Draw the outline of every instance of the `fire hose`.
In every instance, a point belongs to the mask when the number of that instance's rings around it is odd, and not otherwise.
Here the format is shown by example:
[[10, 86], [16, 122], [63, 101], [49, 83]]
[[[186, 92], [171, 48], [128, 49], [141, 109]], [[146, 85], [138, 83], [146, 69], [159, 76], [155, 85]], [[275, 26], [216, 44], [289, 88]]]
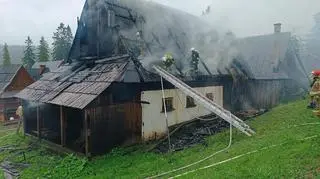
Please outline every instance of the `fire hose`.
[[[191, 173], [194, 173], [198, 171], [214, 167], [215, 166], [223, 164], [245, 156], [253, 154], [258, 152], [263, 151], [287, 144], [290, 142], [283, 142], [285, 143], [276, 144], [265, 147], [247, 152], [225, 160], [215, 163], [202, 167], [192, 170], [187, 171], [183, 173], [182, 173], [169, 178], [176, 178], [187, 175]], [[195, 165], [203, 162], [213, 157], [218, 154], [223, 152], [227, 150], [231, 147], [232, 139], [232, 127], [230, 124], [230, 134], [229, 143], [227, 147], [204, 158], [200, 160], [185, 166], [169, 171], [165, 172], [164, 172], [154, 176], [148, 177], [146, 178], [157, 178], [176, 172], [189, 168]], [[305, 126], [312, 125], [320, 125], [320, 121], [315, 123], [306, 123], [295, 125], [290, 126], [287, 128], [292, 128]], [[312, 136], [306, 137], [301, 139], [297, 139], [297, 141], [303, 141], [313, 139], [319, 136], [320, 135], [314, 135]]]

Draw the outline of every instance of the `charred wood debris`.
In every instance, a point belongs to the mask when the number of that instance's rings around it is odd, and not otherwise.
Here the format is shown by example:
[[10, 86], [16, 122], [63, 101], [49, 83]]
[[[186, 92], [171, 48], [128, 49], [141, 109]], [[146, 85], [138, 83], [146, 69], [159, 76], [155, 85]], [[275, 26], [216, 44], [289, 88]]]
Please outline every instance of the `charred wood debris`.
[[[10, 145], [0, 146], [0, 153], [5, 153], [6, 157], [5, 158], [1, 160], [0, 167], [6, 176], [6, 177], [13, 178], [19, 178], [20, 174], [21, 171], [27, 168], [31, 165], [36, 165], [32, 162], [32, 158], [36, 157], [39, 155], [37, 154], [31, 155], [33, 150], [38, 150], [40, 149], [39, 140], [31, 142], [30, 142], [26, 144], [22, 144], [22, 141], [14, 145]], [[46, 165], [50, 165], [50, 163], [47, 163], [44, 161], [40, 163], [35, 164], [41, 166]], [[50, 151], [48, 151], [44, 150], [39, 153], [46, 153]]]
[[[194, 120], [174, 126], [170, 128], [171, 152], [183, 150], [199, 144], [206, 146], [208, 145], [207, 142], [206, 137], [211, 136], [224, 130], [229, 127], [229, 123], [213, 114], [211, 114]], [[269, 111], [264, 109], [257, 110], [251, 109], [253, 110], [239, 111], [235, 115], [243, 120], [248, 120], [255, 117], [259, 116]], [[168, 146], [168, 142], [167, 137], [157, 143], [149, 150], [158, 153], [165, 153], [169, 152]]]

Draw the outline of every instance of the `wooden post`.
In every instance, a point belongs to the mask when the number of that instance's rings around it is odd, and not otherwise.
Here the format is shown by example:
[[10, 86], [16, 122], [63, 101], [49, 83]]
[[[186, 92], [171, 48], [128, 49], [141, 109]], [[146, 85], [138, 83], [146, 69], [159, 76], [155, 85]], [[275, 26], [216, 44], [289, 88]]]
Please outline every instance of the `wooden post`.
[[90, 157], [89, 144], [89, 139], [88, 124], [88, 112], [89, 111], [85, 110], [84, 122], [84, 126], [85, 140], [85, 155], [88, 157]]
[[60, 106], [60, 126], [61, 130], [60, 128], [61, 136], [61, 146], [64, 147], [65, 145], [65, 121], [63, 112], [63, 108], [64, 107]]
[[41, 126], [40, 121], [40, 111], [39, 107], [40, 109], [39, 104], [38, 102], [37, 107], [37, 127], [38, 137], [40, 140], [41, 136], [41, 127], [40, 124]]

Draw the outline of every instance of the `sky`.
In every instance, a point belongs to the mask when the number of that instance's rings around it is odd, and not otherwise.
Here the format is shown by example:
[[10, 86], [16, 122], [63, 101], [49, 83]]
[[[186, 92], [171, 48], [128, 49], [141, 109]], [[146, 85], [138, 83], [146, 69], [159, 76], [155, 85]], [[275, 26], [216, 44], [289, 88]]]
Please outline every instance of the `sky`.
[[[239, 37], [264, 34], [273, 32], [273, 24], [278, 22], [282, 23], [283, 31], [290, 31], [300, 35], [306, 34], [313, 27], [313, 15], [320, 11], [320, 0], [196, 0], [152, 0], [190, 13], [196, 15], [200, 15], [203, 10], [210, 4], [212, 13], [210, 17], [210, 21], [216, 29], [223, 30], [231, 30]], [[58, 26], [60, 22], [70, 25], [74, 33], [76, 29], [76, 22], [77, 16], [80, 16], [82, 9], [85, 0], [0, 0], [0, 44], [7, 43], [10, 45], [22, 45], [28, 35], [32, 38], [36, 45], [42, 35], [51, 42], [53, 33]]]

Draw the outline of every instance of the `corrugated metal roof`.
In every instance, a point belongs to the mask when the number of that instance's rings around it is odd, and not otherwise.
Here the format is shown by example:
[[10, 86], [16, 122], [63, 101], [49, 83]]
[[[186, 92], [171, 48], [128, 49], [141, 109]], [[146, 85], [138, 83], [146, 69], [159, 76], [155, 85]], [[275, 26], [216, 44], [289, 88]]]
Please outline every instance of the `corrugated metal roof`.
[[46, 73], [43, 78], [29, 86], [18, 94], [15, 96], [27, 100], [53, 104], [75, 108], [82, 109], [92, 102], [96, 97], [109, 87], [111, 83], [115, 81], [121, 77], [126, 69], [129, 60], [129, 56], [124, 56], [115, 60], [110, 60], [106, 59], [103, 61], [98, 61], [92, 67], [88, 67], [84, 64], [80, 66], [72, 71], [70, 65], [65, 65], [53, 72]]

